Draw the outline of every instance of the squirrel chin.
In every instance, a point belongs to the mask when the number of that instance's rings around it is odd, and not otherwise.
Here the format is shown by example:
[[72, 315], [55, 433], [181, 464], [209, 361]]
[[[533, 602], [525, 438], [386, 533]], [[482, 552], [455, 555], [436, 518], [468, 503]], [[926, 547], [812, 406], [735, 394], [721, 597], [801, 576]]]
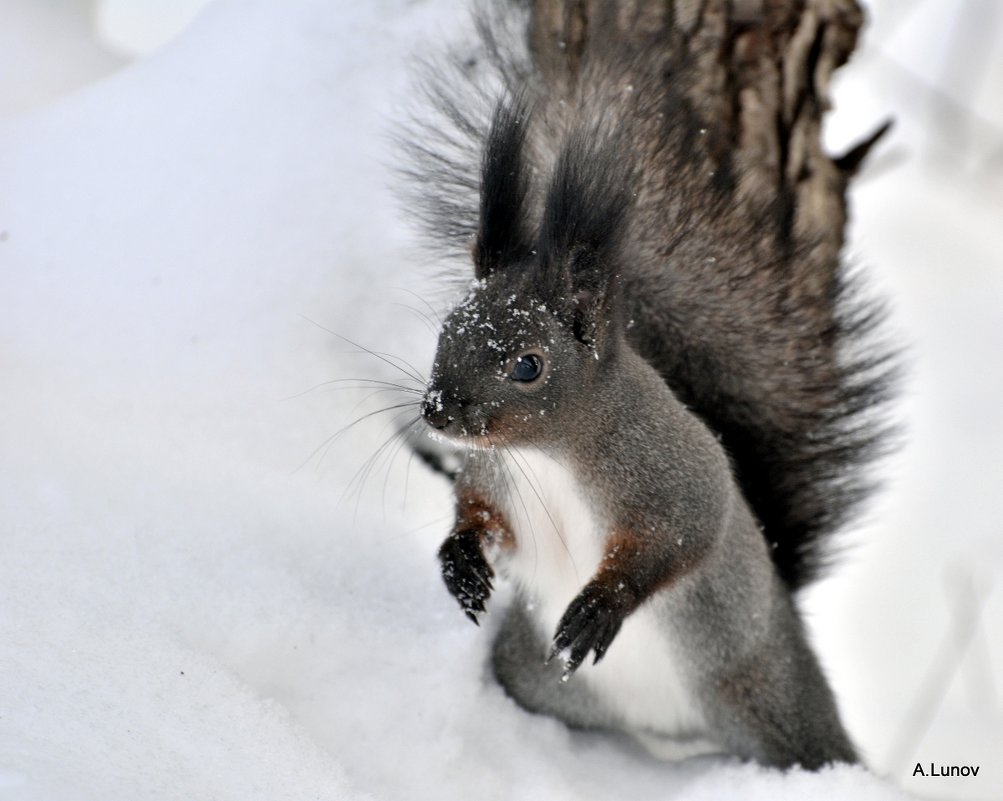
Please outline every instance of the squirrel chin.
[[486, 434], [480, 435], [471, 435], [467, 434], [455, 435], [448, 434], [429, 426], [425, 434], [430, 440], [449, 447], [470, 450], [491, 451], [508, 443], [500, 442]]

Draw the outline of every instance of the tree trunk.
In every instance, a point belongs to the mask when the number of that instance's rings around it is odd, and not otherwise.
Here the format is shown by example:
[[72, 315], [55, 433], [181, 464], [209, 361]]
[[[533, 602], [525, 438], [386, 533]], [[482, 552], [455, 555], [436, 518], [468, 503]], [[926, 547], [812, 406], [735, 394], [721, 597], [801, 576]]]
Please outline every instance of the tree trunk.
[[741, 195], [763, 204], [786, 202], [795, 238], [813, 243], [804, 272], [809, 280], [797, 282], [800, 290], [821, 298], [829, 293], [844, 239], [846, 181], [872, 141], [840, 160], [827, 157], [821, 143], [822, 114], [827, 110], [830, 77], [854, 49], [863, 14], [854, 0], [586, 0], [533, 0], [529, 46], [548, 86], [573, 85], [594, 31], [601, 29], [605, 38], [611, 32], [626, 45], [649, 46], [653, 39], [662, 41], [667, 52], [690, 66], [685, 72], [667, 75], [666, 80], [683, 81], [682, 91], [702, 114], [712, 146], [735, 167]]

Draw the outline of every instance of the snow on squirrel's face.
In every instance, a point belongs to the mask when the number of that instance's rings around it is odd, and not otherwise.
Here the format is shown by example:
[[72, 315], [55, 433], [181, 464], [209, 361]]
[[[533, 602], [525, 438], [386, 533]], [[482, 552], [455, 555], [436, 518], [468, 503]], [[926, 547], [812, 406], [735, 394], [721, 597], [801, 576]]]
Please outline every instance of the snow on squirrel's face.
[[422, 402], [422, 415], [431, 427], [449, 438], [473, 447], [545, 443], [559, 424], [566, 398], [581, 395], [583, 349], [554, 311], [530, 295], [491, 282], [475, 281], [467, 297], [453, 309], [443, 325], [431, 377]]

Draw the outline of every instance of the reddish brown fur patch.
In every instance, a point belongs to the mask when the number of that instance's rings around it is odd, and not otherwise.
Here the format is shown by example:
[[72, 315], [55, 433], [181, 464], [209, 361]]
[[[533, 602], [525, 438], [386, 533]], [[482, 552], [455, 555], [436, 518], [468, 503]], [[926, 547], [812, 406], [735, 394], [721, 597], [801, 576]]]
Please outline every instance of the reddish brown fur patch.
[[690, 549], [680, 547], [671, 540], [642, 536], [629, 528], [619, 528], [613, 530], [607, 540], [604, 556], [592, 580], [614, 592], [630, 591], [636, 595], [636, 604], [640, 604], [654, 593], [672, 583], [699, 563], [699, 554]]
[[468, 491], [457, 495], [455, 531], [476, 531], [481, 537], [482, 545], [496, 545], [505, 550], [514, 550], [516, 542], [506, 518], [493, 503], [480, 494]]
[[626, 529], [613, 530], [607, 540], [604, 554], [591, 583], [603, 587], [611, 594], [626, 597], [633, 597], [629, 605], [632, 608], [644, 600], [651, 591], [637, 583], [636, 566], [644, 557], [644, 544], [634, 532]]
[[633, 531], [622, 529], [615, 529], [607, 540], [603, 559], [600, 564], [596, 574], [600, 576], [605, 573], [619, 573], [630, 566], [631, 562], [642, 554], [644, 550], [640, 539]]

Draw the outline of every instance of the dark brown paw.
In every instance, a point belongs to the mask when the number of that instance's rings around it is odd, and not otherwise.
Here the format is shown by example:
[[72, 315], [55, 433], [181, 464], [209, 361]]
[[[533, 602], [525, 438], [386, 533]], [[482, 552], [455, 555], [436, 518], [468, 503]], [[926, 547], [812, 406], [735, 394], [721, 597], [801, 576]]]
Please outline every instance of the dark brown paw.
[[453, 534], [443, 543], [438, 553], [443, 579], [450, 593], [454, 596], [469, 619], [479, 625], [477, 615], [485, 610], [485, 602], [489, 597], [493, 589], [492, 578], [495, 574], [484, 556], [479, 533], [474, 531], [464, 531]]
[[565, 665], [562, 680], [567, 681], [580, 666], [590, 651], [594, 651], [594, 665], [601, 660], [620, 629], [624, 620], [633, 608], [634, 593], [624, 585], [609, 586], [605, 583], [593, 582], [586, 586], [572, 602], [560, 620], [547, 662], [559, 655]]

